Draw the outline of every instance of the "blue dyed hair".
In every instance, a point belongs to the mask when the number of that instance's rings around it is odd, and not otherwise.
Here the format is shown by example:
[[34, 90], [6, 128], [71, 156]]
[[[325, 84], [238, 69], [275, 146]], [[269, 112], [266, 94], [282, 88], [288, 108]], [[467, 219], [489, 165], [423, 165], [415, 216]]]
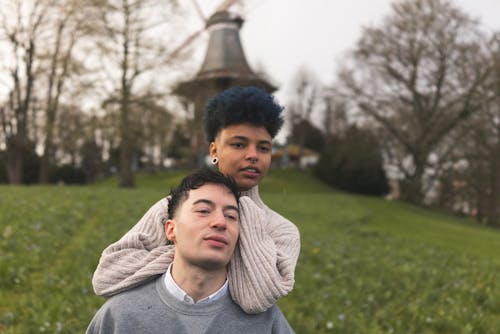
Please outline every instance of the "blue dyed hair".
[[247, 123], [259, 127], [264, 127], [273, 139], [282, 127], [284, 121], [281, 114], [283, 107], [276, 103], [272, 95], [261, 89], [254, 87], [234, 87], [228, 89], [209, 99], [205, 107], [203, 119], [205, 134], [208, 142], [214, 141], [218, 133], [227, 126]]

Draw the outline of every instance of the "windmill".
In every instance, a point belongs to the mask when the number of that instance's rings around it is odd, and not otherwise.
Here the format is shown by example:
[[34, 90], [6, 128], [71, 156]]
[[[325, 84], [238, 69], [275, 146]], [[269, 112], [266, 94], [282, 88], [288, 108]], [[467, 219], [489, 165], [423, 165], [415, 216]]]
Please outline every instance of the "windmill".
[[187, 105], [191, 104], [194, 110], [194, 117], [190, 129], [193, 164], [200, 166], [203, 165], [206, 152], [203, 135], [201, 121], [203, 109], [208, 98], [230, 87], [254, 85], [270, 92], [276, 91], [276, 87], [253, 72], [246, 59], [240, 39], [239, 31], [244, 21], [242, 17], [230, 9], [238, 0], [224, 0], [207, 20], [205, 18], [196, 0], [192, 1], [200, 17], [205, 23], [205, 28], [193, 34], [172, 53], [170, 57], [175, 56], [197, 38], [203, 31], [208, 30], [210, 35], [204, 60], [198, 72], [192, 79], [180, 83], [174, 88], [173, 93], [183, 98]]

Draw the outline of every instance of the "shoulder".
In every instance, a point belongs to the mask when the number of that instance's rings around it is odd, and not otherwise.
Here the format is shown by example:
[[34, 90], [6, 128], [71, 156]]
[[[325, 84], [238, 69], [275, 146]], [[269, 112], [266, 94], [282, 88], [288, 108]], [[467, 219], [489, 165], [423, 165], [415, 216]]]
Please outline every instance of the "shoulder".
[[161, 279], [161, 276], [154, 276], [154, 279], [148, 281], [136, 287], [117, 294], [108, 299], [98, 312], [106, 315], [107, 314], [117, 321], [125, 320], [133, 314], [136, 317], [151, 313], [151, 310], [156, 309], [163, 304], [156, 290], [156, 284], [157, 280]]
[[150, 280], [147, 282], [129, 290], [124, 291], [108, 299], [101, 309], [114, 314], [121, 314], [125, 315], [129, 312], [139, 313], [143, 310], [147, 310], [150, 305], [157, 299], [157, 295], [155, 287], [155, 283], [158, 278]]
[[156, 279], [152, 279], [143, 284], [129, 290], [124, 291], [112, 297], [107, 300], [105, 305], [108, 305], [108, 308], [112, 309], [125, 307], [128, 305], [134, 306], [134, 310], [138, 306], [151, 300], [152, 297], [156, 294], [155, 285]]
[[278, 230], [282, 233], [299, 236], [299, 231], [296, 225], [286, 218], [280, 214], [266, 206], [265, 210], [268, 221], [271, 226], [279, 227], [279, 229], [270, 229], [275, 231]]
[[[261, 199], [258, 186], [255, 186], [249, 190], [241, 193], [241, 196], [245, 196], [249, 197], [256, 206], [265, 212], [268, 222], [273, 225], [290, 229], [291, 234], [295, 232], [298, 234], [298, 230], [294, 224], [289, 220], [283, 216], [267, 206]], [[245, 205], [245, 201], [240, 204]]]
[[131, 333], [158, 332], [163, 329], [167, 328], [173, 333], [179, 333], [182, 325], [177, 318], [174, 312], [168, 311], [166, 306], [162, 301], [159, 296], [155, 286], [162, 276], [135, 288], [118, 294], [110, 298], [97, 312], [88, 328], [87, 333]]

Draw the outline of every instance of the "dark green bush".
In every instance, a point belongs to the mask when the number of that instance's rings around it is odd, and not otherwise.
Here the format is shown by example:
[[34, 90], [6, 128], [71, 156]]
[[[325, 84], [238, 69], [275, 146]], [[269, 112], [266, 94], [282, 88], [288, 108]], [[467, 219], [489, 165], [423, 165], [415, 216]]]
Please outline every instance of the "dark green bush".
[[85, 172], [81, 169], [68, 164], [51, 168], [49, 179], [49, 183], [58, 183], [62, 182], [66, 184], [82, 184], [86, 183], [86, 176]]
[[331, 138], [328, 145], [325, 146], [315, 170], [315, 175], [323, 181], [342, 190], [355, 193], [378, 196], [387, 194], [389, 190], [387, 179], [383, 167], [383, 160], [380, 148], [376, 138], [373, 134], [366, 130], [350, 127], [342, 137], [337, 137]]
[[7, 178], [6, 163], [6, 155], [5, 151], [0, 151], [0, 184], [4, 184], [8, 182]]

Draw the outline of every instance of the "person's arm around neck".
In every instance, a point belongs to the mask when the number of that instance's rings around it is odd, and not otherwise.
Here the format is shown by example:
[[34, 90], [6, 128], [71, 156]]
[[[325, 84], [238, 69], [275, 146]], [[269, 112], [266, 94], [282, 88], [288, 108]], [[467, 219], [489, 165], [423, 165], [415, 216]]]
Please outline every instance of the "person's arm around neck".
[[168, 217], [168, 200], [163, 198], [151, 207], [133, 228], [129, 231], [118, 241], [107, 247], [102, 254], [92, 280], [94, 290], [97, 295], [110, 296], [138, 285], [156, 275], [164, 273], [173, 259], [174, 251], [174, 245], [167, 245], [162, 221]]
[[286, 295], [294, 288], [294, 273], [300, 250], [300, 236], [297, 227], [292, 223], [275, 212], [266, 207], [262, 209], [249, 196], [242, 196], [240, 200], [240, 238], [233, 257], [229, 265], [229, 273], [230, 289], [233, 300], [247, 313], [260, 313], [272, 306], [278, 299]]

